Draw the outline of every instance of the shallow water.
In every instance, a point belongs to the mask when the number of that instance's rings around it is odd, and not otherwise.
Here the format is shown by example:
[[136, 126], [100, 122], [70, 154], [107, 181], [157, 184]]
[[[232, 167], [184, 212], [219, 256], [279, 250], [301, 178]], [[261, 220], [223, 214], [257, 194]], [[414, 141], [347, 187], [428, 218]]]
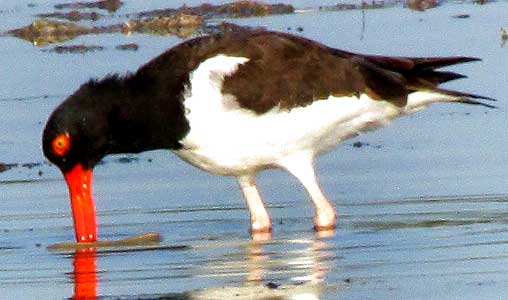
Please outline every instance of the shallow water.
[[[0, 36], [0, 162], [18, 165], [0, 174], [0, 294], [2, 299], [62, 299], [98, 296], [102, 299], [483, 299], [502, 299], [506, 293], [508, 252], [508, 175], [506, 85], [508, 48], [501, 46], [499, 28], [508, 26], [506, 18], [508, 2], [500, 1], [481, 6], [465, 3], [451, 3], [423, 12], [414, 12], [398, 6], [379, 10], [302, 13], [291, 15], [231, 20], [235, 23], [297, 33], [346, 50], [391, 55], [461, 55], [481, 57], [483, 61], [452, 68], [470, 77], [445, 86], [498, 98], [498, 109], [447, 104], [434, 106], [415, 115], [398, 120], [391, 126], [348, 141], [318, 161], [318, 171], [323, 187], [340, 212], [339, 226], [335, 233], [325, 237], [316, 236], [312, 230], [312, 210], [305, 193], [295, 180], [282, 171], [266, 171], [258, 177], [274, 221], [274, 232], [271, 241], [252, 242], [248, 230], [248, 214], [234, 179], [206, 174], [186, 164], [166, 151], [156, 151], [133, 156], [110, 156], [96, 170], [94, 192], [99, 215], [100, 235], [103, 239], [117, 239], [152, 231], [160, 232], [165, 239], [159, 247], [104, 248], [95, 252], [47, 251], [47, 245], [74, 239], [66, 186], [58, 170], [46, 164], [39, 147], [41, 131], [51, 110], [90, 77], [102, 77], [107, 73], [133, 71], [146, 61], [182, 40], [175, 37], [115, 34], [79, 37], [63, 45], [90, 44], [105, 46], [106, 50], [84, 54], [55, 54], [12, 37]], [[50, 12], [55, 1], [39, 1], [35, 7], [27, 7], [28, 0], [0, 4], [0, 31], [26, 26], [38, 12]], [[127, 43], [138, 43], [139, 51], [117, 51], [114, 46]], [[138, 10], [136, 1], [125, 1], [127, 5], [119, 11], [120, 15]], [[468, 19], [453, 19], [457, 14], [470, 14]], [[357, 141], [368, 144], [359, 148], [351, 146]], [[160, 7], [162, 1], [153, 1], [153, 8]]]

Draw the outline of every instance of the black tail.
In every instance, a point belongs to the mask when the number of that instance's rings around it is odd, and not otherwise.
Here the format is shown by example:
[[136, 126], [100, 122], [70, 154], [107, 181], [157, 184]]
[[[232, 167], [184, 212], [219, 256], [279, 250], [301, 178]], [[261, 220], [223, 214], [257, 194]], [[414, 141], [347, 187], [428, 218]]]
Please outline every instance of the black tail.
[[439, 85], [446, 82], [462, 78], [468, 77], [458, 73], [447, 71], [438, 71], [437, 69], [448, 66], [469, 62], [478, 61], [482, 59], [470, 57], [396, 57], [373, 55], [362, 55], [335, 49], [334, 53], [339, 56], [352, 60], [361, 67], [364, 74], [371, 74], [376, 76], [369, 76], [369, 87], [375, 91], [380, 90], [375, 87], [385, 86], [389, 85], [389, 90], [393, 93], [384, 95], [390, 99], [394, 99], [393, 94], [397, 95], [395, 103], [401, 105], [405, 104], [404, 99], [407, 99], [407, 95], [412, 92], [422, 90], [433, 91], [460, 98], [452, 102], [457, 102], [469, 104], [480, 105], [491, 108], [496, 107], [474, 99], [481, 99], [491, 101], [497, 101], [491, 97], [440, 88]]

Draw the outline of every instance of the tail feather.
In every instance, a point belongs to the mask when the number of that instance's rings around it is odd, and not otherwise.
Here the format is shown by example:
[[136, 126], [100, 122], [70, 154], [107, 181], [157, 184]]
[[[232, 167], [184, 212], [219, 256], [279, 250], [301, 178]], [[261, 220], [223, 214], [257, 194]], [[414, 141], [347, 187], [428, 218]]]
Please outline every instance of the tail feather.
[[460, 97], [470, 98], [479, 99], [483, 99], [491, 101], [497, 101], [496, 99], [489, 97], [481, 95], [471, 93], [467, 93], [458, 91], [445, 89], [441, 88], [436, 88], [435, 91], [445, 94]]
[[481, 99], [491, 101], [496, 101], [496, 99], [489, 97], [484, 96], [475, 94], [462, 92], [458, 91], [439, 88], [435, 88], [434, 91], [447, 95], [456, 97], [455, 100], [451, 100], [450, 102], [455, 102], [468, 104], [479, 105], [490, 108], [497, 108], [496, 106], [483, 102], [474, 99]]
[[485, 107], [494, 109], [498, 107], [497, 106], [492, 105], [479, 101], [478, 101], [471, 99], [467, 98], [463, 98], [460, 100], [454, 101], [454, 102], [467, 104], [483, 106]]
[[495, 108], [495, 106], [475, 99], [479, 99], [491, 101], [497, 101], [490, 97], [475, 94], [440, 88], [440, 84], [462, 78], [467, 78], [467, 76], [457, 73], [449, 71], [441, 71], [435, 70], [444, 67], [469, 62], [479, 61], [482, 59], [471, 57], [424, 57], [420, 58], [406, 57], [367, 56], [366, 56], [362, 57], [379, 67], [386, 69], [398, 74], [402, 75], [406, 82], [405, 87], [409, 93], [417, 91], [431, 91], [454, 97], [448, 102], [456, 102], [483, 106], [491, 108]]
[[395, 57], [375, 55], [362, 55], [362, 57], [379, 66], [395, 71], [403, 72], [406, 71], [414, 71], [433, 70], [448, 66], [464, 63], [477, 61], [481, 61], [481, 59], [473, 57], [455, 56], [457, 57]]
[[461, 103], [473, 105], [478, 105], [490, 108], [496, 108], [495, 106], [475, 99], [491, 100], [496, 101], [494, 99], [474, 94], [464, 93], [456, 91], [443, 89], [436, 89], [432, 90], [422, 90], [416, 91], [412, 93], [408, 96], [408, 100], [406, 105], [404, 108], [404, 113], [409, 114], [420, 110], [424, 108], [433, 103], [439, 103], [437, 102], [446, 103]]
[[428, 58], [430, 57], [418, 58], [407, 58], [414, 62], [415, 66], [414, 69], [423, 70], [432, 70], [448, 66], [464, 63], [468, 62], [481, 61], [481, 59], [473, 57], [465, 57], [460, 56], [456, 57], [434, 57]]
[[458, 79], [467, 78], [467, 76], [457, 73], [453, 72], [443, 71], [427, 70], [429, 71], [425, 71], [419, 72], [419, 73], [416, 77], [416, 78], [421, 79], [423, 79], [428, 82], [435, 86], [446, 82], [451, 81]]
[[474, 99], [479, 99], [491, 101], [496, 101], [495, 99], [485, 96], [440, 88], [439, 85], [443, 83], [467, 77], [461, 74], [449, 71], [438, 71], [437, 69], [458, 64], [482, 60], [478, 58], [462, 56], [450, 57], [394, 57], [378, 55], [363, 55], [336, 49], [332, 49], [333, 53], [338, 56], [348, 59], [355, 63], [361, 70], [368, 88], [375, 94], [400, 106], [404, 106], [407, 102], [408, 95], [414, 92], [421, 91], [433, 92], [450, 97], [439, 98], [441, 102], [455, 102], [485, 106], [493, 109], [496, 106]]

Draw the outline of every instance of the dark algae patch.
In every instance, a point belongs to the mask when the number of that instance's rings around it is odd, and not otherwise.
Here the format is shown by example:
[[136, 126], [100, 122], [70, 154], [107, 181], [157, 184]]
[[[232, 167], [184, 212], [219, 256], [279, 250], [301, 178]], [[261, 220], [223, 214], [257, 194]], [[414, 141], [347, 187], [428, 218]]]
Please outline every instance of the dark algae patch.
[[38, 14], [35, 16], [42, 18], [50, 18], [63, 19], [74, 22], [78, 22], [82, 20], [87, 20], [96, 21], [100, 19], [103, 15], [99, 13], [95, 12], [81, 12], [77, 10], [73, 10], [69, 12], [62, 12], [46, 13]]
[[146, 11], [135, 14], [135, 16], [139, 18], [163, 16], [167, 16], [181, 13], [185, 14], [201, 16], [208, 19], [211, 18], [241, 18], [259, 16], [263, 16], [281, 14], [287, 14], [294, 13], [294, 7], [289, 4], [269, 4], [253, 1], [239, 1], [220, 5], [204, 4], [194, 7], [190, 7], [185, 5], [176, 9], [171, 8]]
[[[55, 5], [56, 9], [73, 9], [72, 11], [66, 12], [43, 13], [36, 16], [41, 18], [26, 26], [8, 31], [5, 33], [31, 42], [35, 45], [39, 46], [71, 40], [81, 35], [120, 32], [126, 34], [137, 33], [159, 35], [172, 35], [185, 38], [201, 32], [210, 32], [218, 29], [217, 25], [209, 25], [206, 21], [213, 18], [238, 18], [279, 14], [287, 14], [295, 12], [293, 6], [288, 4], [266, 4], [254, 1], [241, 1], [218, 5], [204, 4], [193, 7], [184, 6], [175, 9], [171, 8], [146, 11], [128, 15], [129, 20], [111, 25], [88, 27], [76, 23], [83, 20], [97, 20], [103, 17], [101, 13], [79, 11], [79, 9], [90, 8], [106, 9], [113, 13], [123, 4], [119, 1], [100, 1], [98, 2], [80, 2]], [[74, 49], [70, 51], [60, 48], [55, 51], [61, 54], [60, 49], [64, 52], [79, 53], [85, 49]]]
[[[166, 8], [143, 11], [122, 16], [114, 13], [124, 4], [118, 0], [107, 0], [94, 2], [74, 2], [54, 5], [56, 9], [69, 9], [70, 11], [37, 14], [36, 16], [41, 18], [23, 27], [7, 31], [6, 34], [11, 35], [29, 41], [35, 45], [39, 46], [71, 40], [80, 35], [110, 33], [120, 33], [129, 34], [134, 33], [158, 35], [171, 35], [186, 38], [199, 33], [221, 32], [223, 30], [232, 30], [226, 26], [218, 26], [209, 20], [221, 18], [242, 18], [295, 13], [295, 8], [290, 4], [271, 4], [255, 1], [239, 1], [216, 5], [206, 3], [196, 6], [188, 6], [184, 5], [178, 8]], [[336, 11], [360, 9], [376, 9], [390, 7], [398, 3], [411, 9], [421, 11], [438, 6], [442, 2], [434, 0], [407, 0], [403, 1], [372, 1], [353, 4], [344, 3], [317, 7], [317, 11]], [[77, 23], [84, 20], [97, 21], [105, 15], [88, 9], [101, 9], [106, 10], [116, 17], [127, 17], [126, 21], [109, 25], [88, 27]], [[81, 49], [74, 49], [70, 51], [66, 49], [56, 49], [55, 52], [62, 53], [82, 53]], [[302, 33], [303, 27], [299, 26], [295, 30]], [[455, 18], [466, 18], [465, 14]], [[123, 49], [119, 50], [133, 50], [133, 48]], [[236, 25], [235, 30], [242, 26]], [[316, 11], [315, 8], [308, 11]]]
[[71, 22], [67, 22], [45, 19], [41, 19], [21, 28], [8, 31], [7, 34], [32, 42], [35, 46], [41, 46], [49, 44], [71, 40], [81, 35], [121, 32], [127, 34], [135, 32], [159, 35], [175, 35], [183, 38], [191, 35], [195, 33], [201, 28], [202, 22], [202, 18], [198, 16], [180, 15], [182, 14], [168, 17], [161, 17], [138, 20], [133, 20], [118, 24], [106, 26], [92, 27], [86, 27]]
[[[104, 9], [113, 14], [122, 6], [122, 2], [117, 0], [108, 0], [95, 2], [81, 2], [67, 3], [55, 5], [56, 9], [73, 9], [65, 12], [42, 13], [35, 15], [41, 18], [26, 26], [5, 32], [13, 36], [29, 41], [38, 46], [67, 41], [86, 34], [118, 33], [130, 34], [134, 33], [158, 35], [164, 36], [169, 35], [185, 38], [201, 33], [218, 32], [232, 30], [238, 30], [239, 25], [232, 26], [218, 26], [209, 20], [221, 18], [242, 18], [295, 13], [295, 8], [290, 4], [270, 4], [254, 1], [240, 1], [216, 5], [206, 3], [196, 6], [188, 6], [184, 5], [178, 8], [166, 8], [143, 11], [124, 15], [114, 15], [118, 17], [127, 17], [126, 21], [109, 25], [88, 27], [77, 23], [84, 20], [97, 21], [105, 15], [94, 11], [82, 11], [82, 9]], [[375, 1], [352, 4], [343, 3], [334, 5], [320, 6], [316, 10], [323, 11], [337, 11], [359, 9], [376, 9], [389, 7], [399, 3], [413, 10], [424, 10], [438, 6], [440, 2], [433, 0], [408, 0], [403, 2], [393, 1]], [[63, 53], [82, 53], [82, 49], [74, 49], [70, 50], [58, 48], [54, 52]], [[295, 30], [302, 32], [304, 27], [298, 26]], [[122, 50], [135, 50], [132, 48], [118, 48]]]
[[116, 12], [123, 4], [121, 1], [117, 0], [102, 0], [104, 1], [88, 2], [75, 2], [58, 4], [54, 6], [57, 9], [79, 9], [94, 8], [106, 10], [109, 12]]
[[72, 45], [70, 46], [56, 46], [46, 51], [48, 51], [58, 53], [60, 54], [65, 53], [82, 53], [99, 51], [104, 50], [104, 47], [95, 45], [88, 45], [90, 46], [84, 45]]
[[278, 14], [289, 14], [294, 12], [294, 7], [289, 4], [266, 4], [257, 2], [247, 1], [241, 1], [239, 2], [232, 3], [221, 5], [215, 8], [217, 9], [216, 15], [223, 15], [229, 17], [240, 18], [244, 17], [261, 16], [271, 15]]
[[200, 29], [203, 24], [203, 18], [199, 16], [180, 13], [169, 16], [159, 16], [146, 19], [134, 20], [128, 21], [121, 25], [121, 31], [124, 33], [130, 33], [134, 32], [151, 34], [156, 35], [174, 35], [183, 38], [193, 35]]
[[128, 163], [135, 162], [139, 161], [139, 159], [138, 157], [124, 156], [125, 157], [121, 157], [115, 160], [119, 163]]
[[385, 8], [390, 5], [393, 5], [393, 3], [382, 1], [375, 1], [369, 2], [363, 1], [363, 2], [359, 4], [345, 3], [339, 3], [334, 5], [330, 5], [320, 6], [317, 8], [321, 11], [341, 11], [347, 10], [370, 9], [374, 9]]
[[36, 167], [42, 166], [42, 163], [23, 163], [21, 166], [21, 167], [31, 169], [35, 167]]
[[3, 172], [4, 172], [14, 167], [18, 166], [18, 164], [14, 164], [2, 163], [0, 161], [0, 173]]
[[68, 22], [45, 19], [41, 19], [21, 28], [8, 31], [7, 34], [32, 42], [35, 46], [41, 46], [53, 43], [68, 41], [82, 35], [120, 32], [126, 34], [130, 34], [134, 32], [139, 33], [159, 35], [175, 35], [184, 38], [196, 33], [202, 28], [203, 22], [203, 18], [198, 16], [179, 14], [174, 16], [162, 17], [157, 17], [140, 20], [132, 20], [122, 23], [106, 26], [85, 27], [72, 22]]
[[419, 11], [423, 11], [428, 9], [437, 7], [439, 5], [439, 1], [435, 0], [407, 0], [406, 3], [406, 7], [407, 7], [413, 10]]
[[37, 46], [66, 41], [74, 38], [80, 35], [91, 33], [91, 29], [69, 22], [63, 22], [46, 19], [39, 19], [24, 27], [8, 31], [7, 33], [19, 38], [30, 41]]
[[139, 45], [135, 43], [130, 43], [126, 44], [123, 44], [115, 46], [115, 49], [119, 50], [128, 51], [137, 51], [139, 49]]

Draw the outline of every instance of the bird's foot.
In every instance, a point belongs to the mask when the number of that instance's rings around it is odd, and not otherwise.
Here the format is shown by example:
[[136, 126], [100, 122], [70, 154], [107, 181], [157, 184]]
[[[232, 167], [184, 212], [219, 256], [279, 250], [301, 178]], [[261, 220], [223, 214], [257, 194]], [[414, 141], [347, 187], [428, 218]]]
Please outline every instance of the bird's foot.
[[314, 227], [315, 231], [321, 232], [322, 231], [327, 231], [334, 230], [336, 227], [336, 216], [335, 211], [331, 208], [326, 210], [320, 211], [319, 210], [314, 219]]
[[270, 218], [268, 216], [264, 216], [266, 217], [256, 219], [251, 221], [251, 233], [268, 233], [272, 231], [272, 227]]
[[271, 223], [270, 217], [266, 215], [262, 217], [257, 217], [256, 219], [252, 220], [251, 221], [251, 226], [250, 230], [252, 238], [255, 241], [266, 241], [271, 239], [272, 226]]

